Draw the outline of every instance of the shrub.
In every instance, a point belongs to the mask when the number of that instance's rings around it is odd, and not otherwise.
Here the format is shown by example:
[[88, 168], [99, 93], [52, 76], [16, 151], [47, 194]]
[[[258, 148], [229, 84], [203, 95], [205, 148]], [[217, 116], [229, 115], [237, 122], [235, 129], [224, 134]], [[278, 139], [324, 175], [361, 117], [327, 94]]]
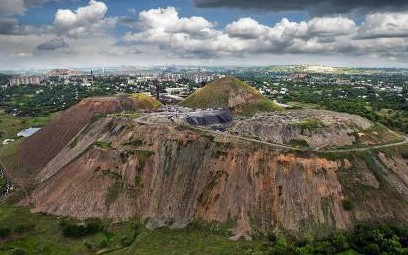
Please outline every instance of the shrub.
[[343, 206], [343, 209], [347, 211], [349, 211], [353, 209], [353, 205], [352, 201], [348, 199], [344, 199], [342, 202]]
[[18, 234], [23, 234], [21, 233], [28, 232], [34, 230], [35, 226], [34, 224], [20, 224], [15, 227], [14, 232]]
[[365, 254], [370, 255], [379, 255], [380, 253], [380, 249], [378, 245], [374, 243], [370, 243], [372, 244], [368, 244], [364, 249]]
[[93, 251], [94, 250], [94, 246], [92, 245], [93, 244], [87, 241], [86, 242], [85, 240], [84, 245], [88, 250]]
[[0, 227], [0, 238], [5, 238], [9, 236], [10, 236], [11, 232], [10, 228], [6, 227]]
[[99, 248], [105, 248], [109, 246], [109, 244], [107, 240], [106, 239], [102, 239], [104, 240], [101, 240], [99, 244]]
[[273, 243], [275, 242], [277, 238], [275, 233], [271, 232], [272, 233], [269, 233], [267, 237], [270, 242]]
[[348, 248], [349, 246], [349, 244], [347, 238], [345, 234], [340, 232], [340, 233], [335, 234], [332, 239], [332, 244], [335, 248], [337, 251], [341, 251]]
[[136, 238], [141, 232], [141, 225], [139, 223], [135, 223], [133, 227], [134, 229], [134, 233], [133, 237]]
[[89, 219], [86, 224], [87, 232], [89, 234], [93, 234], [98, 232], [102, 230], [102, 223], [100, 219]]
[[273, 254], [276, 255], [284, 255], [288, 254], [287, 247], [288, 249], [288, 245], [286, 239], [282, 237], [281, 237], [276, 240], [276, 241], [273, 248]]
[[0, 174], [0, 196], [6, 193], [7, 189], [7, 185], [8, 183], [6, 177], [4, 175]]
[[63, 235], [67, 237], [77, 238], [82, 237], [88, 235], [94, 234], [102, 230], [102, 222], [98, 219], [92, 219], [88, 220], [84, 223], [76, 224], [78, 223], [72, 223], [66, 220], [61, 221], [60, 226], [61, 224]]
[[127, 236], [123, 236], [120, 240], [121, 245], [125, 247], [130, 246], [132, 244], [132, 240]]
[[25, 250], [17, 248], [18, 249], [14, 249], [13, 254], [14, 255], [28, 255], [28, 254]]

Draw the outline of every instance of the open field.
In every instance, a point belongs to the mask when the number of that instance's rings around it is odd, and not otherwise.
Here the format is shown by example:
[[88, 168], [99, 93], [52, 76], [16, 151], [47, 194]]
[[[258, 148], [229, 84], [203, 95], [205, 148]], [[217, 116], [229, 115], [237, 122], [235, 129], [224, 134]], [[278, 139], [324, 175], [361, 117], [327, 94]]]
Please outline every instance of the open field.
[[[196, 222], [183, 229], [160, 228], [153, 230], [146, 229], [141, 221], [134, 219], [120, 223], [113, 223], [109, 220], [93, 221], [98, 222], [96, 232], [74, 236], [75, 232], [67, 231], [66, 225], [73, 226], [85, 226], [85, 222], [81, 223], [74, 220], [43, 214], [31, 214], [27, 207], [17, 207], [0, 205], [0, 254], [5, 255], [25, 254], [34, 255], [84, 255], [101, 254], [124, 255], [209, 255], [263, 255], [286, 254], [326, 254], [349, 255], [369, 254], [364, 247], [355, 246], [364, 253], [360, 253], [350, 247], [351, 243], [353, 248], [356, 242], [367, 242], [373, 233], [380, 233], [382, 243], [387, 241], [384, 235], [386, 231], [396, 233], [400, 238], [404, 238], [405, 234], [396, 228], [382, 227], [377, 228], [363, 227], [354, 235], [346, 235], [339, 233], [326, 240], [319, 240], [313, 241], [305, 238], [302, 242], [294, 242], [292, 238], [287, 239], [280, 237], [258, 235], [251, 241], [240, 240], [231, 242], [228, 238], [230, 224], [223, 224]], [[407, 251], [399, 243], [384, 247], [390, 251]], [[328, 253], [336, 250], [343, 250], [338, 253]], [[24, 218], [24, 223], [20, 220]], [[394, 239], [398, 238], [395, 234]]]
[[[121, 223], [113, 223], [108, 220], [102, 220], [103, 229], [97, 233], [78, 238], [65, 237], [61, 226], [62, 218], [40, 214], [30, 214], [28, 208], [22, 207], [0, 206], [0, 228], [6, 228], [10, 230], [10, 234], [4, 238], [0, 238], [0, 254], [13, 255], [16, 249], [20, 249], [31, 255], [71, 255], [94, 254], [144, 254], [148, 255], [187, 254], [213, 254], [226, 255], [239, 254], [248, 249], [258, 247], [262, 242], [261, 240], [253, 241], [230, 241], [225, 234], [228, 230], [224, 227], [208, 229], [199, 223], [181, 230], [171, 230], [167, 228], [162, 228], [154, 230], [148, 230], [134, 219]], [[24, 232], [18, 229], [25, 229]]]
[[55, 118], [58, 113], [54, 113], [44, 117], [17, 117], [9, 114], [3, 113], [5, 112], [0, 108], [0, 147], [2, 147], [2, 141], [6, 139], [15, 138], [18, 132], [24, 129], [31, 127], [41, 127], [45, 125]]

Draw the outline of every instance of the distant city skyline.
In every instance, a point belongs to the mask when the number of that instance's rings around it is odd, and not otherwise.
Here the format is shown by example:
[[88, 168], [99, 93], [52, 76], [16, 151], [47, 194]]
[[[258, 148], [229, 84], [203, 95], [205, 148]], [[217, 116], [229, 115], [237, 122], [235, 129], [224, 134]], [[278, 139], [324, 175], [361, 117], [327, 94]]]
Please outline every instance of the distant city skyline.
[[105, 0], [0, 0], [0, 70], [69, 68], [131, 66], [160, 66], [185, 65], [208, 66], [256, 66], [279, 65], [322, 65], [342, 67], [408, 67], [408, 2], [400, 0], [381, 1], [347, 0], [284, 1], [280, 0], [183, 0], [157, 1]]

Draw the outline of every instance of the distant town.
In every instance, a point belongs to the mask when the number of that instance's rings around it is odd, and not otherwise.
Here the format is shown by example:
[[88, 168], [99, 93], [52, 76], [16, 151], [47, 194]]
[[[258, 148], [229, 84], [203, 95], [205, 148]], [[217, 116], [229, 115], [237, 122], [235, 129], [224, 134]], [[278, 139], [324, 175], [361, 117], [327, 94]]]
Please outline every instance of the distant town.
[[281, 106], [289, 108], [315, 107], [356, 114], [374, 120], [401, 131], [408, 132], [408, 69], [389, 69], [343, 68], [320, 66], [298, 66], [238, 67], [164, 67], [139, 68], [133, 67], [109, 68], [60, 69], [33, 71], [4, 71], [0, 83], [0, 106], [6, 113], [18, 116], [45, 116], [49, 114], [67, 109], [85, 97], [132, 93], [145, 93], [155, 97], [165, 104], [176, 104], [204, 85], [222, 76], [229, 75], [242, 79]]

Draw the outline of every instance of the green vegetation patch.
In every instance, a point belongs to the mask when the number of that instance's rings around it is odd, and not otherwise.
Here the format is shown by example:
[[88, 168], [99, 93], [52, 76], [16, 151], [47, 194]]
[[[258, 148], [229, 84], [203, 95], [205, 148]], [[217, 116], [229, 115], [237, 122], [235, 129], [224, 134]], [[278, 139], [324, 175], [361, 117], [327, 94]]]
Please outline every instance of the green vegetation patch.
[[378, 165], [379, 161], [376, 157], [375, 155], [374, 155], [370, 152], [357, 152], [356, 155], [360, 158], [364, 160], [367, 166], [372, 172], [378, 181], [379, 181], [381, 189], [382, 187], [383, 189], [385, 184], [386, 186], [386, 182], [382, 173], [382, 166]]
[[135, 139], [137, 140], [134, 140], [130, 142], [125, 143], [124, 145], [127, 146], [131, 146], [138, 147], [142, 146], [144, 142], [141, 140]]
[[290, 143], [287, 143], [288, 145], [296, 147], [305, 148], [309, 147], [309, 145], [305, 140], [301, 140], [293, 139], [288, 142]]
[[111, 144], [110, 142], [106, 142], [98, 141], [99, 142], [95, 142], [94, 145], [100, 148], [105, 150], [109, 150], [112, 149]]
[[305, 118], [300, 122], [290, 123], [291, 126], [295, 126], [304, 129], [312, 130], [322, 128], [326, 126], [319, 120], [314, 118], [307, 117], [309, 118]]
[[328, 160], [333, 160], [331, 161], [339, 160], [350, 159], [352, 156], [353, 155], [349, 152], [339, 153], [341, 152], [315, 152], [318, 156], [318, 157], [327, 159]]
[[137, 157], [139, 163], [139, 167], [143, 168], [147, 159], [154, 155], [155, 153], [154, 151], [142, 150], [136, 150], [134, 151], [133, 151]]
[[241, 115], [246, 116], [251, 116], [257, 114], [255, 113], [263, 112], [278, 111], [282, 110], [282, 108], [278, 106], [272, 101], [268, 98], [259, 96], [259, 100], [253, 103], [249, 103], [245, 105], [241, 108], [236, 109], [235, 113]]
[[67, 237], [74, 238], [79, 238], [97, 233], [103, 229], [102, 222], [100, 219], [90, 219], [82, 223], [73, 222], [67, 219], [63, 219], [60, 223], [62, 230], [63, 235]]
[[0, 197], [3, 193], [4, 195], [7, 190], [7, 183], [8, 183], [7, 179], [4, 175], [0, 174]]
[[403, 141], [402, 137], [396, 133], [390, 130], [386, 127], [383, 125], [379, 123], [375, 123], [374, 125], [369, 128], [362, 131], [360, 133], [364, 135], [360, 136], [356, 136], [358, 137], [358, 142], [360, 143], [364, 143], [364, 141], [373, 141], [379, 144], [383, 144], [388, 143]]
[[[0, 239], [0, 254], [9, 255], [16, 255], [19, 250], [31, 255], [87, 255], [101, 252], [102, 251], [112, 251], [125, 248], [131, 244], [139, 232], [139, 228], [136, 228], [137, 220], [133, 219], [126, 222], [118, 223], [112, 223], [108, 220], [90, 219], [83, 221], [78, 221], [74, 219], [60, 219], [56, 217], [44, 214], [31, 214], [27, 207], [0, 206], [0, 226], [9, 229], [7, 240]], [[129, 242], [124, 242], [125, 238]]]
[[[135, 219], [120, 223], [112, 223], [108, 220], [93, 219], [78, 221], [68, 218], [60, 219], [56, 217], [43, 214], [29, 214], [29, 208], [0, 206], [0, 234], [7, 237], [7, 241], [0, 238], [0, 253], [6, 255], [15, 255], [17, 250], [32, 255], [77, 255], [100, 254], [131, 255], [166, 255], [170, 254], [187, 255], [298, 255], [334, 254], [341, 255], [376, 254], [388, 254], [403, 255], [408, 253], [408, 226], [395, 226], [359, 224], [354, 231], [333, 233], [323, 238], [316, 239], [306, 236], [300, 239], [286, 238], [282, 235], [259, 236], [251, 241], [240, 240], [231, 242], [228, 238], [236, 224], [233, 220], [226, 223], [196, 221], [181, 229], [160, 228], [153, 230], [148, 229]], [[21, 227], [21, 219], [24, 219], [26, 227]]]
[[278, 106], [271, 100], [262, 95], [260, 92], [246, 83], [234, 77], [227, 77], [211, 82], [188, 97], [180, 104], [184, 106], [194, 108], [229, 108], [229, 97], [238, 97], [242, 96], [247, 102], [241, 104], [232, 109], [235, 114], [249, 116], [258, 112], [282, 110], [282, 108]]
[[1, 162], [12, 178], [15, 178], [19, 180], [28, 180], [30, 179], [32, 174], [32, 170], [25, 166], [20, 158], [19, 151], [20, 144], [22, 140], [19, 140], [0, 148], [0, 152]]
[[210, 195], [212, 191], [219, 183], [222, 176], [225, 175], [228, 177], [227, 173], [226, 172], [222, 170], [217, 170], [219, 171], [211, 172], [210, 171], [210, 175], [206, 185], [203, 191], [199, 196], [198, 198], [198, 202], [202, 205], [205, 205], [208, 201], [210, 197]]
[[137, 107], [140, 109], [151, 109], [151, 110], [159, 108], [163, 105], [162, 104], [154, 98], [148, 95], [139, 93], [137, 94], [133, 94], [132, 93], [131, 98], [136, 100], [137, 104]]
[[170, 254], [179, 255], [244, 255], [244, 252], [252, 249], [262, 251], [261, 242], [259, 241], [245, 241], [241, 240], [237, 241], [232, 241], [223, 235], [204, 228], [196, 224], [192, 224], [183, 229], [176, 229], [172, 230], [168, 228], [161, 228], [150, 231], [147, 230], [142, 232], [136, 239], [134, 243], [128, 248], [115, 253], [115, 255], [168, 255]]
[[118, 198], [120, 193], [123, 189], [123, 183], [120, 181], [115, 181], [108, 189], [106, 196], [106, 198], [105, 202], [107, 206], [108, 208], [112, 202], [113, 203], [117, 198]]
[[142, 172], [146, 162], [148, 158], [149, 158], [155, 154], [153, 151], [139, 150], [134, 151], [134, 152], [137, 156], [138, 161], [138, 165], [136, 171], [134, 181], [134, 185], [136, 189], [138, 189], [140, 185]]
[[354, 206], [353, 205], [352, 201], [348, 199], [344, 199], [342, 202], [343, 209], [347, 211], [348, 211], [352, 210]]

